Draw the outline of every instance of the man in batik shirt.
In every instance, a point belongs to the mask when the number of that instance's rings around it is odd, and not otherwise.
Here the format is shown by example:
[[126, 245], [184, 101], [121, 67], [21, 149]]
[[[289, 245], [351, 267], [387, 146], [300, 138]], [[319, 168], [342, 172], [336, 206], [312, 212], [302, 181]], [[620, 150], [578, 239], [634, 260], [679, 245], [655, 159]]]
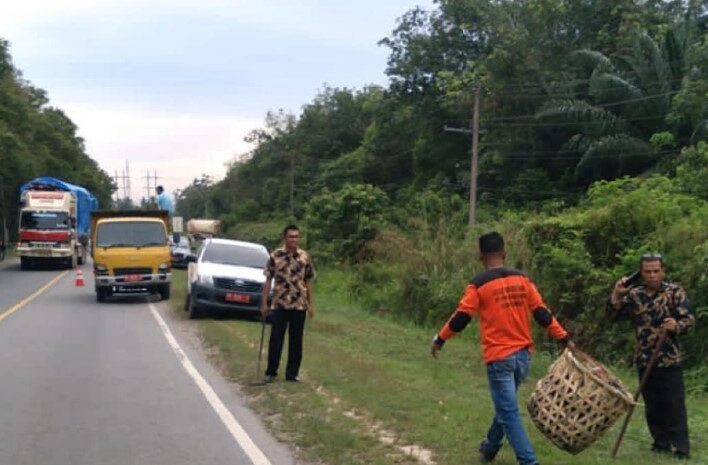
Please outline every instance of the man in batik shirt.
[[642, 391], [645, 404], [646, 421], [653, 439], [652, 450], [659, 453], [673, 453], [678, 458], [688, 459], [690, 450], [685, 401], [685, 391], [681, 366], [681, 350], [677, 336], [687, 333], [696, 323], [691, 312], [685, 290], [680, 285], [664, 282], [664, 267], [662, 257], [657, 254], [646, 254], [640, 258], [639, 268], [642, 284], [633, 288], [624, 277], [616, 283], [608, 303], [608, 312], [612, 318], [622, 317], [630, 319], [635, 328], [637, 347], [634, 359], [641, 380], [662, 331], [666, 331], [668, 336], [660, 348], [659, 355]]
[[268, 353], [268, 365], [265, 375], [265, 380], [268, 384], [276, 379], [286, 330], [288, 331], [288, 358], [285, 375], [286, 381], [299, 382], [299, 371], [302, 359], [303, 335], [306, 316], [314, 317], [312, 282], [314, 271], [311, 260], [307, 252], [299, 248], [300, 238], [299, 229], [294, 225], [288, 225], [283, 232], [284, 245], [271, 253], [264, 272], [266, 280], [263, 290], [260, 310], [264, 319], [268, 314], [268, 302], [272, 280], [273, 290], [270, 311], [272, 325]]

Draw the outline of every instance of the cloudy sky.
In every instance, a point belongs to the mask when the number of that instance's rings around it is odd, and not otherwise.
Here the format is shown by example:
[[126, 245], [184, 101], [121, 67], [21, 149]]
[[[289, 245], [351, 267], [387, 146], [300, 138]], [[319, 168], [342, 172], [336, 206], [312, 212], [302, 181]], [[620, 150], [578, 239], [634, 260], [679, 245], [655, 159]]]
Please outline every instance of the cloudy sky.
[[183, 187], [202, 172], [222, 178], [227, 161], [250, 150], [243, 138], [247, 132], [262, 125], [267, 110], [283, 108], [296, 113], [315, 96], [324, 84], [359, 88], [368, 83], [387, 83], [384, 73], [388, 50], [376, 44], [393, 30], [397, 18], [416, 5], [432, 9], [434, 0], [359, 0], [355, 2], [332, 0], [12, 0], [4, 2], [0, 25], [0, 37], [10, 41], [14, 63], [33, 84], [47, 91], [51, 104], [60, 107], [77, 124], [91, 156], [111, 175], [124, 169], [126, 160], [130, 163], [133, 198], [137, 200], [144, 191], [146, 171], [156, 172], [168, 191]]

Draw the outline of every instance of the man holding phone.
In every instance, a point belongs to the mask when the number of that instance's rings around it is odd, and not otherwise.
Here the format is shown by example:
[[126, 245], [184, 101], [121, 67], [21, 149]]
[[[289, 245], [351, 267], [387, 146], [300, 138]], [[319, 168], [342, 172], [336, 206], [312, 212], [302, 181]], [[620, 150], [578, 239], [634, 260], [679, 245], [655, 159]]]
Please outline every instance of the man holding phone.
[[695, 319], [690, 309], [686, 293], [680, 285], [664, 282], [664, 263], [660, 254], [645, 254], [640, 258], [638, 275], [622, 278], [616, 282], [608, 303], [608, 313], [611, 318], [629, 318], [634, 326], [638, 344], [634, 359], [641, 379], [662, 331], [666, 331], [668, 336], [660, 349], [659, 355], [642, 390], [645, 406], [646, 421], [653, 439], [652, 450], [659, 453], [672, 453], [672, 446], [676, 449], [673, 453], [676, 458], [689, 459], [690, 450], [685, 401], [685, 391], [681, 367], [681, 351], [677, 336], [687, 333], [695, 324]]

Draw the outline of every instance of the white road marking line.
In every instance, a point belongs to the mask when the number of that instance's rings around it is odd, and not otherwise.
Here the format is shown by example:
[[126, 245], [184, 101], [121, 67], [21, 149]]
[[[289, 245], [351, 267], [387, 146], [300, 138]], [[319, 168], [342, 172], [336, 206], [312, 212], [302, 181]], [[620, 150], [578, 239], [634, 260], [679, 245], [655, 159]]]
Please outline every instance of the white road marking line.
[[249, 458], [254, 465], [272, 465], [266, 456], [257, 446], [218, 396], [210, 385], [197, 370], [186, 354], [176, 340], [166, 323], [157, 310], [154, 304], [150, 303], [149, 306], [152, 313], [172, 349], [175, 353], [184, 368], [197, 385], [232, 436]]

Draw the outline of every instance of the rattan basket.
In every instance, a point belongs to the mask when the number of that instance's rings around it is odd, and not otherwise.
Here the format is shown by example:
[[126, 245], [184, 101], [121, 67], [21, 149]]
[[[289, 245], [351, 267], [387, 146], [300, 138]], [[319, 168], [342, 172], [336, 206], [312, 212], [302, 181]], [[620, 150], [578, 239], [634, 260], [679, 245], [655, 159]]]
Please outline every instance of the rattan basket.
[[582, 351], [566, 349], [550, 367], [547, 375], [538, 381], [535, 390], [528, 401], [527, 407], [533, 421], [540, 431], [558, 447], [573, 454], [577, 454], [593, 443], [625, 413], [633, 403], [633, 396], [622, 383], [601, 364]]

